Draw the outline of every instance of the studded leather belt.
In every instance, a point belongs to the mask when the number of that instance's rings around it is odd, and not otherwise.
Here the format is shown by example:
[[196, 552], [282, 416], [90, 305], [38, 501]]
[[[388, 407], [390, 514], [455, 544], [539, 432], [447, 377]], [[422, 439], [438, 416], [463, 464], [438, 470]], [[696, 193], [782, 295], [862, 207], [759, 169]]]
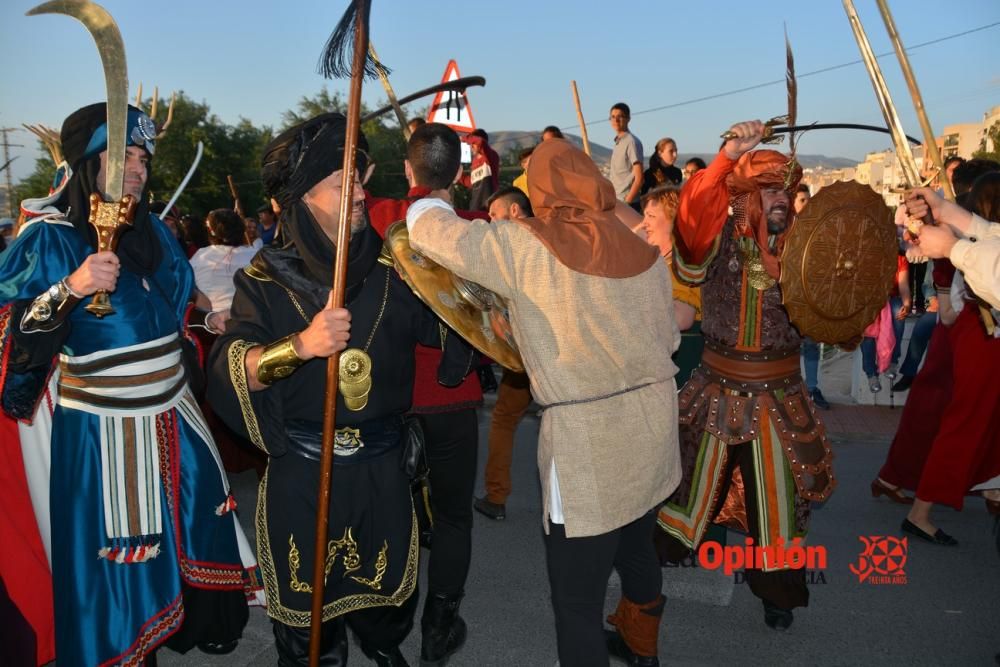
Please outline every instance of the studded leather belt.
[[702, 356], [702, 363], [710, 372], [732, 381], [747, 383], [758, 383], [775, 381], [799, 374], [800, 370], [798, 349], [792, 352], [766, 353], [750, 353], [744, 354], [731, 351], [727, 355], [711, 345], [705, 345]]

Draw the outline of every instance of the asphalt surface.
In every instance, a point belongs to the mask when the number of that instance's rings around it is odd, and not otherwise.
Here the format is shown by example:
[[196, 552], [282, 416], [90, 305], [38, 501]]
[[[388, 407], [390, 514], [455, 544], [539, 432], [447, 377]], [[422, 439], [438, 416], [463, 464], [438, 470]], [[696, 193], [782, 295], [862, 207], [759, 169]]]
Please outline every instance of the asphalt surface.
[[[870, 495], [868, 486], [883, 461], [890, 441], [888, 435], [867, 432], [834, 434], [835, 470], [840, 485], [827, 503], [814, 509], [808, 543], [827, 548], [827, 567], [812, 576], [810, 607], [795, 611], [795, 623], [783, 634], [764, 625], [761, 604], [744, 585], [720, 572], [688, 567], [664, 569], [664, 590], [668, 598], [660, 635], [660, 663], [675, 665], [761, 664], [774, 665], [995, 665], [994, 655], [1000, 651], [1000, 560], [991, 519], [979, 498], [968, 498], [964, 512], [938, 508], [932, 518], [960, 542], [958, 547], [942, 547], [909, 539], [904, 568], [906, 583], [882, 584], [862, 583], [850, 569], [865, 547], [858, 537], [900, 537], [899, 526], [907, 509]], [[507, 520], [498, 523], [475, 514], [473, 562], [462, 612], [469, 626], [468, 644], [450, 661], [449, 666], [552, 666], [557, 660], [541, 529], [541, 500], [536, 467], [537, 417], [526, 417], [517, 433], [513, 470], [513, 494], [507, 504]], [[207, 656], [194, 651], [184, 656], [161, 650], [161, 666], [274, 665], [278, 661], [265, 611], [254, 608], [239, 648], [229, 656]], [[253, 472], [232, 476], [244, 527], [253, 542], [252, 516], [257, 488]], [[847, 397], [849, 357], [824, 370], [824, 390], [830, 398]], [[480, 415], [480, 473], [476, 488], [481, 495], [490, 411], [495, 395], [490, 395]], [[412, 632], [402, 649], [411, 664], [419, 664], [419, 630]], [[605, 606], [610, 613], [618, 599], [617, 582], [613, 576]], [[352, 645], [350, 664], [369, 664], [356, 645]], [[852, 404], [835, 404], [832, 411], [857, 410]], [[729, 544], [742, 543], [742, 536], [730, 532]], [[899, 418], [880, 407], [886, 418]]]

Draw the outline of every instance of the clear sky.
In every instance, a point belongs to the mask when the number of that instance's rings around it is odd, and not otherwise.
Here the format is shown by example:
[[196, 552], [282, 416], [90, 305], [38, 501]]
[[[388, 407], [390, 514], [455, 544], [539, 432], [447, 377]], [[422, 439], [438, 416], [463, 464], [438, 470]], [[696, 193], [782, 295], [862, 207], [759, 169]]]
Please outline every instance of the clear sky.
[[[785, 86], [774, 85], [700, 102], [684, 102], [781, 79], [784, 75], [783, 23], [787, 24], [799, 75], [799, 121], [882, 123], [865, 68], [860, 63], [809, 76], [803, 74], [858, 60], [859, 54], [840, 0], [819, 0], [739, 2], [716, 0], [605, 2], [557, 0], [444, 1], [373, 0], [370, 35], [382, 59], [393, 69], [392, 84], [400, 96], [439, 82], [448, 59], [455, 58], [463, 75], [484, 75], [487, 87], [470, 89], [469, 98], [477, 124], [487, 130], [538, 130], [551, 123], [578, 133], [569, 80], [576, 79], [591, 140], [610, 146], [609, 106], [625, 100], [633, 110], [632, 129], [649, 149], [662, 135], [676, 138], [681, 152], [715, 153], [719, 134], [735, 121], [785, 113]], [[314, 69], [320, 52], [346, 4], [316, 0], [102, 0], [121, 28], [126, 46], [132, 94], [141, 79], [147, 94], [158, 84], [162, 95], [176, 88], [209, 105], [226, 122], [245, 117], [258, 124], [279, 125], [281, 113], [325, 84]], [[1000, 104], [1000, 0], [891, 0], [897, 26], [907, 48], [994, 24], [990, 27], [912, 50], [910, 57], [936, 132], [949, 124], [980, 121], [986, 109]], [[104, 83], [95, 46], [81, 24], [63, 15], [23, 16], [34, 1], [4, 0], [0, 7], [0, 127], [42, 122], [58, 128], [68, 112], [104, 97]], [[890, 147], [886, 136], [842, 131], [811, 134], [802, 140], [799, 151], [861, 160], [866, 152]], [[907, 132], [921, 135], [897, 62], [892, 55], [880, 60]], [[874, 0], [855, 0], [876, 54], [892, 51]], [[36, 153], [34, 137], [23, 131], [10, 134], [13, 142], [27, 145], [13, 150], [15, 180], [31, 172]], [[380, 106], [386, 98], [378, 82], [366, 82], [365, 101]], [[330, 87], [346, 91], [346, 82], [333, 81]]]

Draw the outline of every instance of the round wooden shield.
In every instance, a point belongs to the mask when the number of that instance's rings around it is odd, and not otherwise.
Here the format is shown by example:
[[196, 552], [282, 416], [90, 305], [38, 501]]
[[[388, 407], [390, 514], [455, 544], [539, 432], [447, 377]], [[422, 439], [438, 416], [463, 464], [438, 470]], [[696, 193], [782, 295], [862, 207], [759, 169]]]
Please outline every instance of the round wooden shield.
[[414, 250], [410, 245], [405, 220], [389, 225], [386, 234], [386, 245], [394, 261], [397, 270], [416, 295], [433, 310], [436, 315], [469, 343], [504, 367], [517, 372], [524, 372], [523, 362], [512, 334], [507, 304], [500, 296], [473, 282], [463, 279]]
[[894, 281], [897, 263], [898, 243], [892, 213], [881, 197], [868, 186], [852, 181], [834, 183], [821, 189], [798, 216], [787, 236], [781, 258], [781, 285], [783, 302], [791, 321], [801, 333], [819, 342], [838, 344], [856, 339], [875, 318], [886, 303]]

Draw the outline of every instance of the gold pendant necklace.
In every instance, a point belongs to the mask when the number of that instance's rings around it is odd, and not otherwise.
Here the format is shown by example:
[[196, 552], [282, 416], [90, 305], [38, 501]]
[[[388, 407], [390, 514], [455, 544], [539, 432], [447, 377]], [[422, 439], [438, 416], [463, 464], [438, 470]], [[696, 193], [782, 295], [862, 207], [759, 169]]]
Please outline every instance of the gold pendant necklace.
[[775, 286], [776, 280], [768, 273], [760, 256], [760, 252], [753, 240], [741, 239], [740, 246], [740, 253], [743, 259], [743, 263], [746, 268], [747, 280], [750, 285], [757, 290], [764, 291]]
[[390, 269], [387, 269], [385, 285], [382, 303], [371, 332], [363, 349], [353, 348], [344, 349], [340, 357], [338, 390], [342, 397], [347, 408], [352, 411], [359, 411], [365, 408], [367, 404], [372, 385], [372, 371], [373, 363], [371, 358], [367, 352], [373, 340], [384, 313], [388, 297], [390, 281]]

